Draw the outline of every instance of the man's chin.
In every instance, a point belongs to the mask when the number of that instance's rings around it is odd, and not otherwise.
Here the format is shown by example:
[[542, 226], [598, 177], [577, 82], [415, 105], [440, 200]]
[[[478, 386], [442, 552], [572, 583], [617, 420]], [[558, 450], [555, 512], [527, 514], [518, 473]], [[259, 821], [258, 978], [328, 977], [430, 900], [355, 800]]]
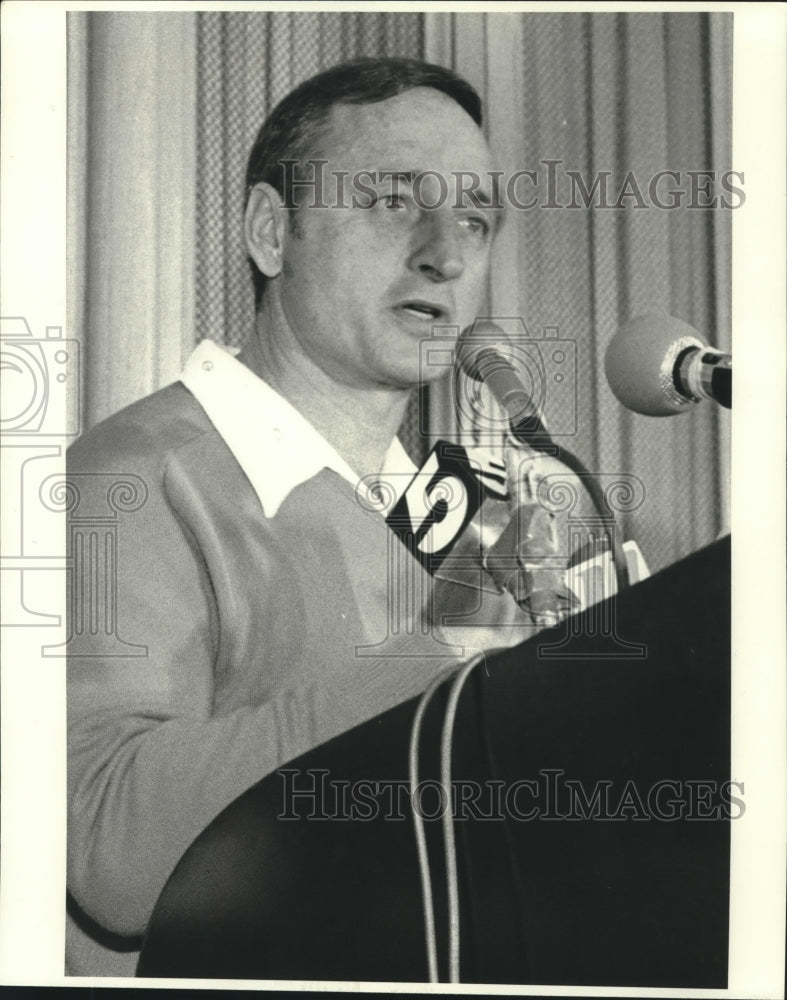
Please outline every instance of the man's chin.
[[402, 367], [399, 371], [393, 370], [386, 382], [390, 387], [406, 391], [413, 391], [428, 386], [445, 383], [451, 370], [438, 371], [433, 366], [409, 365]]

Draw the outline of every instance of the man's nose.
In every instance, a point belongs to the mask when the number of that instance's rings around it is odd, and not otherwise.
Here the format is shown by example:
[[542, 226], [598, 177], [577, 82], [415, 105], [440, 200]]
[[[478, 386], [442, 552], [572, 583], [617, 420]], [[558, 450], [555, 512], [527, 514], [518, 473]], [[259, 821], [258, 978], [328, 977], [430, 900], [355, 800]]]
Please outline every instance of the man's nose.
[[464, 270], [464, 261], [458, 228], [454, 218], [441, 216], [440, 211], [425, 211], [425, 217], [416, 231], [416, 246], [409, 260], [410, 269], [423, 275], [435, 282], [442, 282], [458, 278]]

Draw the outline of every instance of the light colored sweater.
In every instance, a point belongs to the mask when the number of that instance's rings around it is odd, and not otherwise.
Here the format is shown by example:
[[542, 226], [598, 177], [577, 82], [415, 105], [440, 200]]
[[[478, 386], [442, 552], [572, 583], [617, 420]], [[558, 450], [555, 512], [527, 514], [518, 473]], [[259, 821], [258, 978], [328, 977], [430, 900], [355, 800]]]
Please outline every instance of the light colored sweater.
[[[68, 918], [66, 972], [85, 975], [133, 975], [137, 954], [129, 937], [142, 934], [160, 892], [182, 853], [209, 822], [244, 790], [289, 760], [421, 692], [436, 673], [454, 661], [429, 613], [433, 584], [402, 546], [397, 554], [416, 574], [387, 572], [392, 535], [380, 514], [364, 508], [348, 480], [326, 467], [288, 493], [273, 517], [266, 516], [251, 483], [194, 396], [179, 382], [122, 411], [81, 438], [68, 453], [68, 470], [81, 492], [76, 515], [105, 508], [107, 477], [139, 476], [147, 495], [138, 509], [116, 516], [116, 632], [124, 642], [147, 648], [144, 656], [101, 656], [103, 635], [92, 636], [86, 623], [79, 656], [70, 656], [68, 680], [68, 889], [80, 909], [99, 927], [119, 936], [111, 948]], [[391, 635], [392, 577], [417, 600], [413, 629]], [[501, 618], [510, 618], [510, 598], [499, 597]], [[85, 591], [73, 588], [77, 613]]]

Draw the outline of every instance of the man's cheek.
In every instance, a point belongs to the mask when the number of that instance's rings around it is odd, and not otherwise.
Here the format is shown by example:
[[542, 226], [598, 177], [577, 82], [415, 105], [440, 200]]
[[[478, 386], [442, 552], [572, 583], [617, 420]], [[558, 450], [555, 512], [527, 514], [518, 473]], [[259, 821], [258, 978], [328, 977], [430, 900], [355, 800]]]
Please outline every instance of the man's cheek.
[[465, 289], [461, 299], [461, 303], [457, 311], [457, 316], [460, 326], [463, 328], [475, 320], [482, 302], [486, 286], [486, 270], [483, 275], [473, 282], [471, 286]]

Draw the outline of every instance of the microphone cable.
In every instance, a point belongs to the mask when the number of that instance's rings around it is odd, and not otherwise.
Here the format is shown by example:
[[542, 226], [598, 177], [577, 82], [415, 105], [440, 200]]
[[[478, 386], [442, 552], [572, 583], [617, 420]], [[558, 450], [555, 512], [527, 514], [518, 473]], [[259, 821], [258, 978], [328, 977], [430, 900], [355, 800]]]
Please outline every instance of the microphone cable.
[[478, 664], [484, 660], [484, 653], [480, 652], [462, 667], [453, 679], [445, 712], [441, 741], [441, 785], [448, 790], [448, 808], [443, 811], [442, 822], [446, 866], [449, 936], [449, 983], [460, 983], [460, 924], [458, 870], [454, 826], [454, 818], [451, 794], [451, 763], [453, 744], [453, 730], [460, 695], [468, 677]]
[[454, 360], [455, 379], [462, 373], [474, 381], [487, 384], [492, 395], [509, 417], [509, 433], [513, 440], [524, 444], [539, 452], [556, 456], [582, 479], [587, 478], [588, 490], [603, 524], [611, 525], [610, 550], [618, 586], [621, 591], [628, 586], [628, 572], [624, 553], [616, 532], [614, 513], [609, 509], [599, 485], [580, 461], [566, 449], [554, 444], [540, 411], [534, 404], [530, 394], [510, 360], [499, 353], [498, 342], [507, 340], [507, 334], [490, 318], [478, 319], [459, 334]]
[[626, 559], [614, 514], [607, 504], [604, 493], [595, 475], [591, 473], [578, 457], [562, 446], [554, 443], [543, 424], [539, 421], [538, 428], [533, 434], [526, 425], [533, 419], [529, 418], [517, 425], [511, 427], [510, 434], [515, 442], [526, 444], [539, 453], [555, 458], [575, 474], [586, 489], [603, 524], [609, 527], [610, 551], [619, 593], [629, 586], [629, 577]]
[[424, 715], [434, 694], [443, 683], [457, 668], [453, 665], [436, 676], [421, 696], [412, 722], [409, 747], [409, 780], [411, 805], [422, 893], [422, 902], [429, 983], [439, 983], [434, 913], [434, 905], [431, 876], [423, 819], [420, 811], [416, 806], [416, 797], [419, 780], [418, 756]]
[[416, 801], [419, 774], [418, 759], [424, 715], [435, 692], [450, 677], [454, 674], [443, 721], [440, 749], [440, 782], [446, 805], [442, 813], [442, 827], [445, 853], [449, 932], [449, 981], [457, 984], [460, 980], [460, 928], [458, 870], [453, 822], [454, 818], [451, 793], [451, 761], [454, 723], [460, 694], [469, 675], [484, 658], [485, 653], [479, 652], [462, 667], [453, 666], [437, 675], [420, 698], [412, 724], [409, 748], [409, 779], [412, 811], [421, 885], [428, 972], [430, 983], [439, 983], [438, 958], [435, 928], [433, 888], [424, 827], [424, 820]]

